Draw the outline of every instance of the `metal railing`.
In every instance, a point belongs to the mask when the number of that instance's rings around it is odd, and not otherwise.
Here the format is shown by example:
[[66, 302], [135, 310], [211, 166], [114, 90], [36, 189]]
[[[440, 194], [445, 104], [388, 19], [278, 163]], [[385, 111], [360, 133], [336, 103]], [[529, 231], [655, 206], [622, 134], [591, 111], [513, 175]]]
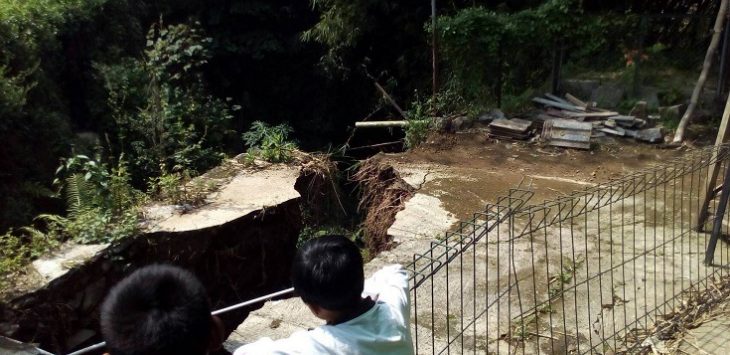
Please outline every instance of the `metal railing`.
[[539, 204], [529, 205], [530, 191], [515, 190], [437, 241], [424, 253], [414, 255], [412, 265], [412, 332], [418, 354], [471, 353], [539, 354], [568, 353], [637, 353], [658, 317], [676, 310], [683, 299], [709, 290], [711, 278], [728, 274], [727, 264], [730, 248], [723, 242], [715, 251], [716, 266], [703, 263], [709, 233], [699, 232], [695, 222], [704, 192], [709, 168], [716, 163], [727, 166], [730, 156], [727, 146], [694, 151], [670, 162]]
[[[219, 315], [253, 305], [271, 300], [278, 297], [282, 297], [294, 293], [293, 287], [279, 291], [249, 300], [211, 312], [211, 315]], [[96, 344], [86, 347], [70, 353], [67, 355], [81, 355], [86, 354], [105, 348], [107, 343], [101, 342]], [[53, 354], [39, 348], [35, 349], [41, 354]]]

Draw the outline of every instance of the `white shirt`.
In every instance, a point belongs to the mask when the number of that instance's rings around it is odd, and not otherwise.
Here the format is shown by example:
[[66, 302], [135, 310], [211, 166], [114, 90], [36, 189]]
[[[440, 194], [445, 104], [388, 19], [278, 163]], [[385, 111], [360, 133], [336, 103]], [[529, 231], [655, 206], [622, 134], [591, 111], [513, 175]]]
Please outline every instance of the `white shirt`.
[[383, 268], [365, 281], [363, 294], [367, 296], [377, 296], [377, 301], [373, 307], [361, 315], [349, 321], [335, 325], [322, 325], [310, 331], [299, 331], [284, 339], [274, 341], [269, 338], [263, 338], [253, 343], [242, 346], [235, 351], [233, 355], [264, 354], [323, 354], [382, 355], [386, 354], [403, 355], [414, 355], [412, 340], [410, 334], [409, 293], [407, 272], [399, 265], [392, 265]]

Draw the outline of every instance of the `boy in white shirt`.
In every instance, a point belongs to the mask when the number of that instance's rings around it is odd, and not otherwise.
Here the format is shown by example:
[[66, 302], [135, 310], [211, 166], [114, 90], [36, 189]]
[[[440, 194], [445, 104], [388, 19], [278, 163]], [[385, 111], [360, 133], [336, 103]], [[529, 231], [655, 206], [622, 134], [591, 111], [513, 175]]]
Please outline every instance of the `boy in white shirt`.
[[253, 343], [242, 346], [235, 351], [233, 355], [260, 354], [381, 354], [409, 355], [414, 354], [410, 331], [408, 275], [401, 265], [392, 265], [379, 270], [369, 280], [364, 280], [362, 255], [356, 245], [344, 236], [324, 236], [305, 243], [297, 252], [292, 269], [292, 279], [295, 290], [314, 315], [327, 323], [309, 331], [299, 331], [284, 339], [274, 341], [268, 338], [263, 338]]

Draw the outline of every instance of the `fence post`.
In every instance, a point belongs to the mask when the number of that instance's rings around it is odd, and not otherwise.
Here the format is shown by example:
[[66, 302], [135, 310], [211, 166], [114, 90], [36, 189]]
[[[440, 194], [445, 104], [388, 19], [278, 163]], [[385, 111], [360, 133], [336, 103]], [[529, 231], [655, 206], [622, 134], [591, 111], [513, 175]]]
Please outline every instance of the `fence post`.
[[[730, 39], [730, 24], [726, 20], [723, 36], [723, 42], [722, 49], [720, 55], [720, 60], [718, 81], [716, 93], [716, 98], [718, 102], [723, 98], [725, 91], [727, 72], [727, 65], [728, 43]], [[728, 14], [730, 17], [730, 10]]]
[[710, 240], [706, 250], [705, 261], [705, 265], [711, 265], [714, 258], [714, 254], [721, 229], [724, 216], [730, 195], [730, 164], [727, 164], [724, 181], [723, 182], [721, 196], [718, 207], [715, 213], [715, 218], [713, 222], [713, 228]]
[[705, 183], [705, 192], [698, 216], [696, 228], [697, 231], [704, 231], [704, 225], [709, 215], [709, 209], [710, 201], [714, 198], [715, 184], [720, 171], [720, 149], [726, 149], [722, 146], [726, 141], [730, 132], [730, 95], [727, 101], [718, 133], [715, 143], [715, 150], [713, 151], [711, 161], [713, 164], [708, 174], [708, 177]]
[[438, 51], [437, 46], [437, 17], [436, 0], [431, 0], [432, 34], [432, 94], [434, 99], [438, 92], [438, 82], [437, 78], [438, 68], [438, 59], [437, 55]]

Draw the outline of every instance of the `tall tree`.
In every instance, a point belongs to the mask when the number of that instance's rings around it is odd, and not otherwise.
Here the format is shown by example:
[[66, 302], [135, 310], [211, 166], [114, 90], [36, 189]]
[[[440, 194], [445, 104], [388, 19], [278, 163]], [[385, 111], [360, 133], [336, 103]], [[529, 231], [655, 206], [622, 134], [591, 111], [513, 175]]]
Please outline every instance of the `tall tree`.
[[703, 64], [703, 68], [692, 95], [689, 106], [683, 116], [675, 133], [673, 141], [675, 143], [679, 143], [683, 141], [686, 129], [699, 101], [699, 97], [702, 91], [712, 64], [713, 58], [718, 46], [724, 25], [727, 15], [728, 0], [722, 0], [721, 5], [716, 18], [713, 36]]

